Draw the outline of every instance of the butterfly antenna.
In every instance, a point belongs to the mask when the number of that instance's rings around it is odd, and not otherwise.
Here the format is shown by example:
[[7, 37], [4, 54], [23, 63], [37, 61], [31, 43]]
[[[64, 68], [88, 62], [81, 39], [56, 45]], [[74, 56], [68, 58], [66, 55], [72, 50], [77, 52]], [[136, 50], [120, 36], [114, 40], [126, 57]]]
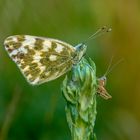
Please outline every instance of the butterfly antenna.
[[103, 26], [103, 27], [99, 29], [87, 39], [82, 43], [85, 44], [92, 39], [96, 38], [96, 37], [100, 36], [105, 33], [110, 32], [112, 29], [105, 26]]
[[113, 58], [112, 56], [110, 63], [106, 72], [104, 75], [106, 77], [115, 67], [123, 61], [124, 61], [124, 58], [122, 58], [117, 62], [113, 65], [112, 64], [112, 68], [111, 66], [113, 59]]

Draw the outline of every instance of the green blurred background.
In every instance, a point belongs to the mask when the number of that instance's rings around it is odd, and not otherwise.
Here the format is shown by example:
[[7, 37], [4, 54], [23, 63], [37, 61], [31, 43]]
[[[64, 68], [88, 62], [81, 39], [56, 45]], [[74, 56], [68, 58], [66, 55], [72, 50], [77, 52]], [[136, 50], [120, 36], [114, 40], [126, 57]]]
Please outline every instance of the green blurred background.
[[97, 99], [98, 105], [97, 109], [98, 111], [95, 129], [98, 140], [136, 140], [140, 139], [140, 73], [139, 75], [140, 67], [140, 0], [104, 0], [106, 1], [98, 0], [29, 0], [0, 0], [0, 79], [0, 140], [70, 140], [70, 133], [66, 121], [64, 108], [65, 106], [65, 101], [62, 96], [60, 88], [64, 76], [51, 82], [38, 86], [33, 87], [28, 84], [16, 66], [11, 60], [4, 49], [3, 42], [6, 37], [15, 34], [25, 34], [55, 38], [65, 41], [71, 44], [75, 45], [86, 39], [91, 34], [104, 25], [112, 27], [112, 32], [97, 38], [89, 42], [87, 54], [93, 59], [96, 64], [97, 70], [97, 77], [102, 76], [106, 70], [110, 59], [114, 55], [114, 63], [123, 57], [125, 61], [118, 66], [108, 75], [107, 90], [114, 97], [110, 100], [106, 101], [98, 97]]

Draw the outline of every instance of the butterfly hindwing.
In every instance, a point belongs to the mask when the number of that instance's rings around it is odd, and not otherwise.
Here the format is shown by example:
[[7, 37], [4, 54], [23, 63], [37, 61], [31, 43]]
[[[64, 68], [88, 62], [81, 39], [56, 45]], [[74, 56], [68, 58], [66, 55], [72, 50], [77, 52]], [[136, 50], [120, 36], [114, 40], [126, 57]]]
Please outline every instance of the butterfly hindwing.
[[72, 58], [75, 52], [75, 48], [72, 46], [64, 42], [54, 39], [40, 37], [25, 35], [14, 35], [16, 36], [11, 36], [6, 39], [4, 43], [5, 48], [12, 59], [17, 65], [29, 83], [33, 85], [40, 84], [49, 81], [53, 80], [67, 72], [67, 71], [71, 69], [72, 65], [73, 65]]

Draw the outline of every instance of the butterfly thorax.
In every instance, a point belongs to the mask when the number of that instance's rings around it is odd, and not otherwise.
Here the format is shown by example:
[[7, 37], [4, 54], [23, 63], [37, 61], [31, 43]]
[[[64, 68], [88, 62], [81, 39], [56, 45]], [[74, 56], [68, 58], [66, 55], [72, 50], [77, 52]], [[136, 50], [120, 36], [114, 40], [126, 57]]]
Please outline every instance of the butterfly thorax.
[[75, 52], [73, 61], [75, 61], [72, 63], [76, 64], [80, 61], [86, 52], [87, 48], [87, 46], [85, 44], [81, 43], [75, 46], [76, 51]]

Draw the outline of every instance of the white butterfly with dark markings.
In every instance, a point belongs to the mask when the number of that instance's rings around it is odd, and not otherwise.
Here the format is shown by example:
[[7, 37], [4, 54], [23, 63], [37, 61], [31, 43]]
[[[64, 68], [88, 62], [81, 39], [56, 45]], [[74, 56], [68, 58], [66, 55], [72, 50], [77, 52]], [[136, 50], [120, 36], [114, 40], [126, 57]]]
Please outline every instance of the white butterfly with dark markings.
[[35, 85], [50, 81], [55, 79], [59, 77], [71, 69], [74, 64], [78, 63], [85, 53], [86, 51], [87, 46], [83, 44], [78, 44], [78, 45], [74, 47], [71, 45], [59, 40], [48, 38], [34, 36], [26, 35], [14, 35], [16, 36], [11, 36], [7, 38], [4, 42], [4, 45], [9, 55], [12, 59], [17, 65], [27, 80], [30, 84]]

